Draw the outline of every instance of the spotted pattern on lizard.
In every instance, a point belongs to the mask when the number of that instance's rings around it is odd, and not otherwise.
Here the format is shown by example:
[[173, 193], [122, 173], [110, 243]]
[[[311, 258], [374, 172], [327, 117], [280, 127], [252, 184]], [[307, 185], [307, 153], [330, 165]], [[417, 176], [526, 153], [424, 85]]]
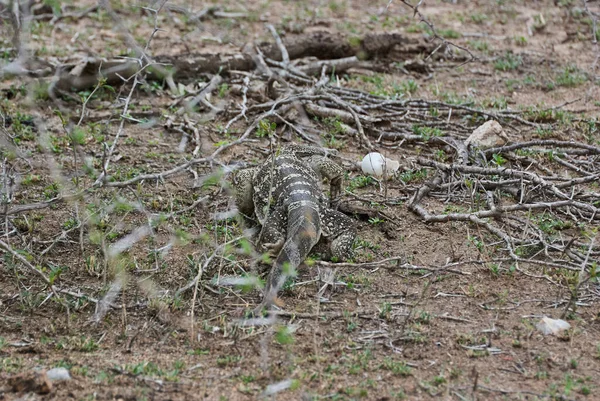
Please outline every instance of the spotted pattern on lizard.
[[277, 255], [268, 278], [263, 301], [255, 311], [271, 306], [287, 277], [294, 274], [297, 268], [305, 259], [323, 235], [330, 241], [329, 251], [331, 256], [341, 260], [346, 260], [352, 256], [352, 247], [356, 234], [356, 230], [352, 220], [342, 213], [330, 208], [328, 200], [320, 187], [321, 181], [326, 177], [330, 182], [330, 191], [332, 199], [341, 192], [344, 171], [341, 167], [326, 157], [326, 150], [308, 146], [292, 145], [282, 148], [279, 153], [272, 154], [261, 166], [238, 171], [235, 175], [233, 182], [236, 192], [235, 198], [238, 209], [248, 223], [257, 225], [260, 229], [257, 240], [257, 248], [262, 252], [269, 252]]

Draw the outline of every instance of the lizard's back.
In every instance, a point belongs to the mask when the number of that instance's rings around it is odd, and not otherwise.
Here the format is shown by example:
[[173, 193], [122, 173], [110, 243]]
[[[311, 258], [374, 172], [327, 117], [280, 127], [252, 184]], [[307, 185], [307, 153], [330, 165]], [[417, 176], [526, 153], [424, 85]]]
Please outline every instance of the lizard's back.
[[[276, 259], [268, 281], [263, 304], [270, 304], [288, 276], [293, 273], [299, 265], [307, 256], [322, 234], [320, 215], [322, 197], [317, 175], [307, 163], [291, 154], [284, 154], [276, 156], [272, 156], [257, 174], [254, 193], [255, 210], [258, 220], [267, 228], [284, 229], [285, 234], [284, 243]], [[270, 227], [273, 225], [281, 227]]]
[[291, 154], [272, 155], [255, 177], [254, 199], [255, 211], [259, 221], [264, 224], [271, 207], [281, 211], [285, 214], [299, 206], [307, 206], [318, 212], [322, 201], [322, 192], [319, 185], [319, 178], [313, 169], [304, 161]]

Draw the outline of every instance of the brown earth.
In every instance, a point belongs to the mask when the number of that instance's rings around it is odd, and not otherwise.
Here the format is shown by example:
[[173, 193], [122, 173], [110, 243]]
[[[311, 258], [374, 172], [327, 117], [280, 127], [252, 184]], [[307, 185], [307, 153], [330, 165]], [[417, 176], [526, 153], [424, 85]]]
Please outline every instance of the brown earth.
[[[354, 136], [324, 133], [320, 139], [324, 146], [340, 148], [342, 164], [349, 170], [346, 206], [357, 196], [371, 201], [367, 213], [355, 213], [359, 238], [354, 264], [347, 268], [321, 262], [301, 268], [294, 286], [280, 293], [285, 312], [274, 325], [246, 327], [236, 325], [241, 315], [260, 301], [260, 292], [217, 285], [216, 278], [252, 272], [250, 256], [238, 250], [214, 248], [242, 234], [236, 219], [217, 220], [214, 215], [231, 210], [230, 194], [216, 173], [219, 164], [262, 161], [270, 149], [269, 138], [253, 134], [250, 141], [229, 148], [211, 163], [199, 163], [163, 180], [149, 179], [134, 185], [93, 189], [83, 196], [3, 218], [2, 239], [66, 292], [53, 293], [25, 264], [6, 251], [0, 261], [0, 399], [151, 400], [257, 400], [269, 385], [292, 380], [274, 399], [413, 399], [485, 400], [600, 399], [600, 286], [592, 277], [584, 297], [564, 315], [573, 328], [561, 336], [544, 336], [534, 327], [542, 316], [561, 318], [572, 295], [566, 277], [538, 265], [492, 262], [500, 253], [498, 239], [468, 222], [425, 223], [407, 208], [407, 202], [423, 180], [394, 177], [387, 185], [386, 199], [375, 182], [362, 180], [354, 164], [366, 154]], [[426, 62], [428, 72], [403, 71], [403, 62], [426, 59], [428, 54], [402, 56], [401, 50], [365, 61], [337, 77], [341, 86], [389, 97], [399, 93], [408, 98], [460, 103], [497, 111], [554, 108], [572, 117], [544, 137], [600, 145], [598, 130], [583, 131], [600, 117], [598, 48], [592, 44], [592, 21], [580, 1], [426, 1], [418, 10], [433, 23], [438, 34], [478, 56], [474, 61], [451, 45]], [[185, 56], [195, 52], [237, 53], [249, 43], [273, 41], [264, 23], [272, 23], [287, 40], [316, 30], [358, 38], [372, 32], [396, 32], [431, 49], [432, 34], [402, 2], [370, 1], [254, 1], [244, 4], [228, 1], [210, 4], [241, 16], [210, 14], [197, 23], [173, 5], [197, 12], [210, 5], [193, 2], [168, 2], [156, 18], [136, 4], [110, 3], [138, 45], [144, 46], [157, 26], [148, 51], [154, 55]], [[92, 186], [95, 178], [84, 173], [83, 158], [100, 172], [106, 150], [114, 142], [131, 84], [100, 88], [86, 106], [82, 141], [73, 149], [57, 111], [76, 124], [91, 90], [49, 98], [36, 78], [5, 76], [0, 83], [0, 111], [4, 122], [3, 189], [13, 176], [19, 184], [9, 206], [32, 204]], [[239, 111], [243, 99], [238, 89], [244, 74], [228, 73], [209, 101], [223, 112], [214, 114], [205, 108], [198, 123], [201, 148], [192, 156], [196, 143], [191, 133], [184, 152], [178, 152], [183, 131], [165, 129], [164, 120], [181, 105], [162, 82], [142, 81], [132, 94], [129, 109], [134, 119], [127, 119], [107, 171], [116, 182], [167, 170], [195, 157], [206, 157], [226, 141], [236, 140], [252, 121], [241, 118], [226, 135], [222, 129]], [[35, 56], [53, 63], [66, 63], [90, 55], [112, 58], [132, 53], [110, 16], [101, 8], [76, 19], [33, 21], [30, 38], [23, 37]], [[72, 380], [53, 383], [50, 393], [13, 392], [8, 379], [55, 367], [68, 367]], [[371, 141], [388, 157], [402, 161], [401, 174], [412, 171], [411, 158], [428, 151], [426, 145], [385, 146], [372, 136]], [[105, 255], [108, 247], [158, 216], [144, 239], [133, 243], [125, 256], [109, 263]], [[0, 25], [2, 65], [15, 59], [8, 19]], [[520, 128], [507, 130], [511, 142], [540, 138], [539, 130]], [[335, 285], [327, 289], [320, 304], [317, 295], [329, 268], [335, 268]], [[590, 229], [599, 244], [597, 219], [583, 228], [568, 227], [560, 236]], [[191, 90], [201, 89], [211, 77], [205, 74], [183, 83]], [[445, 211], [450, 203], [431, 197], [424, 205], [431, 210]], [[195, 277], [202, 266], [200, 284], [179, 295], [175, 293]], [[97, 323], [98, 298], [113, 302]], [[303, 140], [277, 126], [276, 133], [297, 143]], [[462, 208], [473, 200], [461, 198], [451, 204]], [[478, 124], [465, 118], [464, 124], [473, 130]], [[397, 262], [365, 264], [393, 257]], [[78, 11], [94, 3], [78, 2]], [[111, 296], [115, 282], [123, 286]], [[195, 208], [183, 210], [204, 197]], [[44, 149], [44, 133], [51, 145]]]

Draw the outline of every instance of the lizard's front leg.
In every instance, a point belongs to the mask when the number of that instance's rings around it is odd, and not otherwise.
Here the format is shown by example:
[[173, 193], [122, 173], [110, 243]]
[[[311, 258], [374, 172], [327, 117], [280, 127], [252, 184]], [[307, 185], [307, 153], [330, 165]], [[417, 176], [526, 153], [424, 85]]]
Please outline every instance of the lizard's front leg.
[[352, 258], [353, 254], [353, 244], [356, 237], [356, 228], [353, 220], [341, 212], [331, 209], [323, 209], [321, 213], [321, 218], [323, 231], [323, 235], [330, 241], [330, 256], [340, 261], [344, 261]]
[[239, 170], [233, 173], [232, 176], [231, 183], [235, 193], [235, 203], [241, 215], [243, 216], [246, 223], [250, 223], [255, 216], [255, 209], [253, 199], [254, 192], [253, 181], [255, 175], [259, 168], [257, 167], [252, 167]]
[[327, 178], [330, 182], [330, 200], [332, 201], [336, 199], [341, 195], [342, 191], [343, 180], [345, 172], [342, 167], [333, 161], [325, 157], [319, 156], [313, 156], [307, 159], [307, 160], [313, 170], [323, 178]]
[[273, 257], [279, 253], [285, 241], [286, 237], [285, 228], [287, 224], [286, 218], [279, 209], [275, 209], [271, 211], [258, 237], [257, 246], [258, 250], [262, 252], [267, 252]]

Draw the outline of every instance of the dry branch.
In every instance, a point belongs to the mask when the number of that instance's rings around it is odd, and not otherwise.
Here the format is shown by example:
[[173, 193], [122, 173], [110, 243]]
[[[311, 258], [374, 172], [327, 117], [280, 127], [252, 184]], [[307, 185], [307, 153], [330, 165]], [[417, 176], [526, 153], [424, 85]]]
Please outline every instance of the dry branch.
[[[307, 57], [315, 57], [321, 60], [334, 59], [339, 59], [356, 56], [362, 59], [370, 59], [383, 56], [391, 58], [400, 54], [404, 57], [408, 54], [418, 55], [430, 51], [433, 47], [424, 41], [410, 38], [398, 33], [376, 33], [368, 34], [361, 38], [352, 38], [340, 33], [332, 33], [325, 31], [318, 31], [309, 34], [286, 38], [282, 40], [291, 60]], [[266, 57], [279, 61], [283, 60], [281, 52], [278, 46], [272, 43], [263, 43], [258, 46]]]
[[[191, 79], [203, 74], [213, 74], [235, 70], [240, 71], [249, 71], [256, 68], [253, 52], [247, 51], [242, 53], [196, 54], [188, 54], [184, 56], [157, 55], [147, 60], [147, 64], [141, 64], [138, 60], [126, 59], [111, 59], [89, 58], [74, 64], [62, 64], [46, 69], [45, 75], [55, 75], [55, 88], [62, 90], [81, 90], [92, 87], [103, 77], [109, 85], [118, 85], [143, 69], [147, 69], [148, 79], [157, 80], [165, 79], [169, 74], [162, 66], [169, 66], [173, 79]], [[277, 43], [262, 43], [257, 47], [265, 57], [277, 61], [282, 61], [282, 47], [288, 51], [289, 61], [307, 57], [316, 57], [321, 60], [330, 60], [322, 63], [311, 63], [303, 67], [298, 65], [297, 70], [310, 75], [320, 72], [323, 65], [327, 66], [328, 73], [334, 69], [339, 72], [356, 65], [358, 58], [365, 59], [383, 56], [390, 59], [404, 59], [409, 55], [417, 55], [430, 50], [430, 46], [398, 34], [383, 33], [366, 35], [358, 41], [339, 35], [326, 32], [315, 32], [309, 34], [283, 39]]]

